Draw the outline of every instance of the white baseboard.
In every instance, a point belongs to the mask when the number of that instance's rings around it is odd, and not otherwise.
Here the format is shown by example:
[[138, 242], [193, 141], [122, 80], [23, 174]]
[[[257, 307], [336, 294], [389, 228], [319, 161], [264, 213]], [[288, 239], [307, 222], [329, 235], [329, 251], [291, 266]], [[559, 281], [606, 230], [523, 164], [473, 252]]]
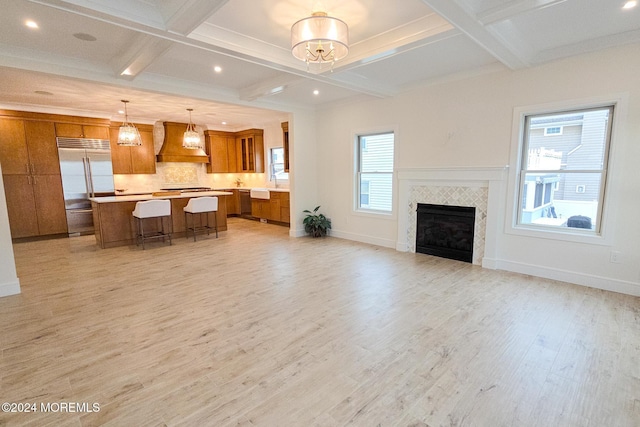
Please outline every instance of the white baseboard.
[[495, 259], [486, 257], [485, 256], [482, 260], [482, 267], [485, 268], [494, 270], [498, 269], [498, 265], [499, 261]]
[[307, 235], [303, 228], [296, 229], [290, 228], [289, 235], [291, 237], [303, 237]]
[[369, 236], [362, 235], [353, 233], [344, 232], [337, 230], [330, 230], [330, 236], [340, 238], [346, 239], [379, 246], [391, 248], [395, 248], [396, 246], [395, 241], [389, 239], [385, 239]]
[[408, 244], [405, 242], [396, 242], [395, 248], [397, 251], [404, 252], [409, 252], [410, 249]]
[[[502, 270], [565, 282], [588, 287], [630, 295], [636, 296], [640, 296], [640, 283], [584, 274], [577, 272], [538, 266], [534, 265], [483, 257], [481, 267], [494, 270]], [[408, 244], [401, 242], [394, 242], [390, 240], [331, 230], [331, 236], [332, 236], [395, 249], [402, 252], [409, 252]]]
[[20, 294], [21, 292], [19, 281], [17, 278], [15, 281], [6, 283], [0, 284], [0, 297], [3, 297], [13, 295]]
[[636, 283], [632, 282], [591, 275], [571, 271], [537, 266], [533, 265], [502, 260], [491, 260], [495, 263], [496, 269], [503, 270], [566, 282], [579, 285], [636, 296], [640, 296], [640, 283]]

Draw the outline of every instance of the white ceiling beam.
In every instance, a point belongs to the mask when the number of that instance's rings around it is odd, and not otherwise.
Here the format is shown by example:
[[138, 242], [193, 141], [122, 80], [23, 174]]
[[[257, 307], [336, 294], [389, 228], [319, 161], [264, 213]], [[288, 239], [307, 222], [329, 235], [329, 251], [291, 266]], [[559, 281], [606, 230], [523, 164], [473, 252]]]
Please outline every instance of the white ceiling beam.
[[157, 59], [163, 55], [173, 44], [171, 41], [146, 34], [140, 33], [135, 36], [129, 47], [123, 54], [116, 58], [112, 59], [112, 62], [116, 77], [131, 80], [141, 73]]
[[635, 30], [622, 33], [608, 35], [596, 38], [585, 40], [575, 43], [564, 45], [551, 49], [547, 49], [537, 53], [533, 59], [535, 64], [539, 64], [559, 59], [576, 55], [583, 54], [622, 45], [636, 43], [640, 43], [640, 30]]
[[203, 23], [219, 9], [226, 4], [228, 0], [173, 0], [162, 2], [159, 7], [161, 13], [164, 18], [167, 31], [183, 35], [188, 35]]
[[510, 69], [518, 69], [526, 67], [530, 65], [527, 57], [522, 51], [507, 45], [502, 38], [498, 37], [486, 27], [479, 22], [472, 11], [466, 9], [455, 0], [421, 0], [432, 9], [443, 17]]
[[415, 20], [407, 24], [378, 35], [350, 46], [348, 56], [336, 64], [336, 69], [351, 69], [366, 64], [385, 59], [420, 46], [424, 46], [434, 42], [451, 36], [451, 31], [459, 32], [451, 24], [437, 14], [433, 13]]
[[252, 101], [259, 98], [271, 96], [282, 92], [292, 85], [305, 79], [303, 77], [288, 75], [290, 74], [284, 74], [274, 78], [263, 80], [255, 84], [240, 90], [239, 98], [245, 101]]
[[145, 1], [133, 0], [27, 0], [33, 3], [51, 7], [84, 16], [112, 23], [117, 20], [120, 22], [134, 22], [142, 25], [159, 29], [164, 29], [165, 25], [164, 20], [159, 10]]
[[502, 4], [502, 5], [488, 9], [477, 14], [476, 16], [479, 22], [483, 25], [488, 25], [510, 19], [518, 15], [542, 9], [563, 3], [567, 0], [517, 0]]

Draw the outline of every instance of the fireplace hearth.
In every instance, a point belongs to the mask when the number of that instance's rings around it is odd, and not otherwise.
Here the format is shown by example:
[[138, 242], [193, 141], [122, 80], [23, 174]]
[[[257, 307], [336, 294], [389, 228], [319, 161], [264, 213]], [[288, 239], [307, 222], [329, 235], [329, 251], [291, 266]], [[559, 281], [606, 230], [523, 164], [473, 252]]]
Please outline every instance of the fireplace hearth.
[[419, 203], [417, 209], [416, 248], [416, 252], [472, 263], [473, 258], [473, 250], [475, 215], [476, 208], [472, 207], [426, 204]]

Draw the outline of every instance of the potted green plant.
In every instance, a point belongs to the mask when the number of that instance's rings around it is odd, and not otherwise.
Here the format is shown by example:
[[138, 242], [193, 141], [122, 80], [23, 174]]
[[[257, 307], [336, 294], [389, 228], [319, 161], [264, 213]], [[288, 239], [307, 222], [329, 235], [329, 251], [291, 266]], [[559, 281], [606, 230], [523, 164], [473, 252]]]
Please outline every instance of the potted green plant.
[[331, 229], [331, 220], [327, 218], [324, 214], [318, 214], [319, 206], [318, 206], [312, 211], [306, 210], [302, 211], [307, 214], [303, 221], [305, 232], [309, 234], [313, 237], [321, 237], [327, 234], [328, 229]]

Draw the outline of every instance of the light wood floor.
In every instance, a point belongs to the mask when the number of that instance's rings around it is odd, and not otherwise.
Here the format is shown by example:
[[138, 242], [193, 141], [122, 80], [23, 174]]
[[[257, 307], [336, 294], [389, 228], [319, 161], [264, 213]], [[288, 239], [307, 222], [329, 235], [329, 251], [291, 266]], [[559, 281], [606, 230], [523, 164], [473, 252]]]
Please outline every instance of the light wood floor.
[[640, 299], [521, 275], [488, 270], [465, 263], [335, 239], [289, 238], [286, 228], [233, 218], [226, 233], [197, 240], [175, 239], [173, 246], [151, 243], [144, 252], [136, 246], [99, 250], [92, 236], [14, 244], [22, 295], [0, 298], [0, 393], [2, 402], [58, 403], [62, 402], [99, 403], [99, 413], [0, 413], [0, 425], [67, 426], [233, 426], [640, 426]]

